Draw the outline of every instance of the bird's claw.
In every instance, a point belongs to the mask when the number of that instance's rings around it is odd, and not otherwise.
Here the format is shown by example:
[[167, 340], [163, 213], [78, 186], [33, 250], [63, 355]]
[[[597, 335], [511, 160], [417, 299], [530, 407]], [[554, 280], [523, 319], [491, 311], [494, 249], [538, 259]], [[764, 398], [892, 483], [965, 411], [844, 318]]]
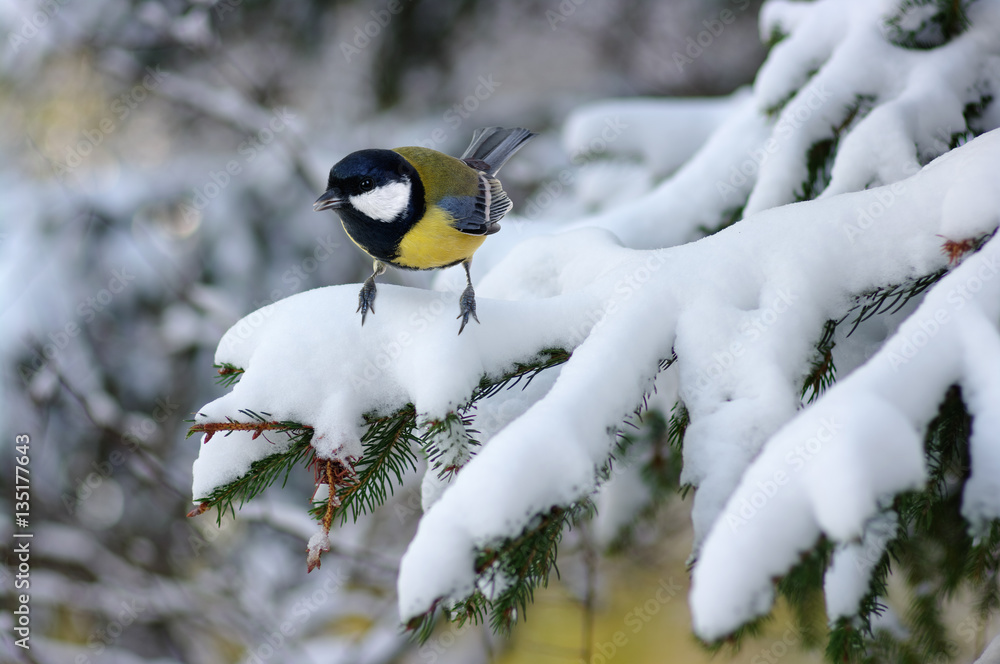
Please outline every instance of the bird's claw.
[[362, 325], [364, 324], [368, 311], [375, 312], [374, 307], [374, 303], [377, 293], [375, 282], [373, 278], [369, 278], [365, 282], [359, 294], [359, 303], [357, 311], [361, 313], [362, 317]]
[[471, 284], [463, 291], [460, 300], [460, 314], [456, 317], [463, 319], [458, 334], [461, 334], [469, 320], [470, 315], [477, 323], [480, 323], [476, 313], [476, 304], [475, 293]]

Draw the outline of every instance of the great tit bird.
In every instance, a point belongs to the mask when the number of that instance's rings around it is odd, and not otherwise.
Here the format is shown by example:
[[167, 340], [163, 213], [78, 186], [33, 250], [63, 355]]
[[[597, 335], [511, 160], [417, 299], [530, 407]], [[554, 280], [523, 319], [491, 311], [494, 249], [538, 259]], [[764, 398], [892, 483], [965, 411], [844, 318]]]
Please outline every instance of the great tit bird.
[[391, 149], [368, 149], [351, 153], [331, 168], [326, 192], [313, 204], [316, 211], [336, 209], [347, 234], [356, 245], [373, 258], [374, 272], [364, 283], [359, 295], [359, 307], [363, 325], [369, 309], [373, 314], [376, 294], [375, 278], [383, 274], [387, 265], [408, 269], [424, 270], [449, 267], [462, 262], [467, 276], [467, 286], [460, 298], [460, 335], [471, 316], [477, 322], [475, 295], [469, 272], [473, 255], [489, 235], [500, 231], [499, 221], [513, 206], [496, 175], [499, 169], [536, 133], [520, 128], [489, 127], [476, 130], [471, 143], [459, 159], [422, 146]]

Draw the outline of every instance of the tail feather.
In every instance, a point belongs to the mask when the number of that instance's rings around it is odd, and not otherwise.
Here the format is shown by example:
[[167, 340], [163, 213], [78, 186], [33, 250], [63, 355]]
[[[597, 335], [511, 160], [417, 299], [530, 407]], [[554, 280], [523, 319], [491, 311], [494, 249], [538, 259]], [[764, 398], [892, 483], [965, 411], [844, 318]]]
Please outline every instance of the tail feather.
[[485, 127], [475, 131], [471, 143], [460, 158], [464, 160], [483, 162], [489, 167], [483, 171], [494, 176], [506, 162], [529, 140], [537, 134], [522, 128]]

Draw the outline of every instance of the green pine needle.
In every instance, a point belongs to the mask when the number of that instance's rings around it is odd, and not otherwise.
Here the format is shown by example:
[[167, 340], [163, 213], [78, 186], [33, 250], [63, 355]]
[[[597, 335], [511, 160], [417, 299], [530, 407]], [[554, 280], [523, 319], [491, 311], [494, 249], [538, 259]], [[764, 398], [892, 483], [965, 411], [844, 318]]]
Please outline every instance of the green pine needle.
[[228, 388], [239, 382], [245, 370], [228, 363], [222, 363], [213, 365], [218, 371], [218, 375], [216, 382], [224, 387]]
[[914, 297], [922, 293], [937, 282], [948, 272], [945, 268], [930, 274], [898, 284], [891, 285], [869, 291], [858, 296], [856, 304], [852, 306], [838, 324], [848, 318], [854, 310], [858, 312], [851, 322], [851, 327], [846, 336], [850, 336], [862, 322], [876, 315], [886, 313], [895, 314]]
[[291, 436], [290, 444], [285, 451], [273, 454], [252, 463], [247, 473], [229, 484], [217, 488], [207, 497], [200, 499], [202, 503], [208, 503], [209, 507], [217, 508], [217, 522], [221, 523], [221, 519], [224, 513], [229, 512], [235, 516], [235, 508], [255, 498], [280, 479], [283, 488], [293, 468], [302, 465], [307, 465], [312, 461], [313, 451], [310, 445], [313, 431], [292, 423], [282, 423], [288, 426], [283, 429], [273, 429], [260, 435], [275, 433]]
[[[485, 547], [478, 552], [475, 564], [477, 575], [476, 590], [467, 598], [458, 603], [450, 612], [453, 619], [461, 625], [469, 621], [478, 624], [488, 621], [494, 633], [509, 636], [513, 625], [525, 616], [529, 605], [534, 602], [534, 588], [547, 586], [550, 573], [555, 567], [559, 544], [566, 527], [593, 516], [594, 508], [588, 499], [565, 508], [555, 506], [545, 513], [535, 517], [519, 536], [506, 539], [493, 546]], [[410, 626], [417, 640], [425, 640], [430, 633], [426, 626], [433, 623], [435, 608], [426, 614], [412, 621]], [[481, 588], [499, 589], [495, 597], [487, 598]]]
[[401, 485], [405, 474], [416, 470], [418, 460], [416, 450], [421, 441], [414, 433], [416, 422], [416, 412], [412, 404], [386, 417], [365, 416], [369, 427], [361, 439], [363, 454], [354, 467], [356, 479], [349, 485], [337, 488], [341, 506], [341, 522], [345, 523], [349, 510], [355, 522], [362, 514], [370, 513], [383, 504], [396, 486]]
[[[883, 20], [883, 33], [888, 41], [903, 48], [925, 50], [936, 48], [947, 43], [968, 29], [971, 25], [966, 12], [972, 0], [903, 0], [894, 11]], [[933, 7], [932, 12], [924, 16], [923, 11], [927, 7]], [[913, 16], [921, 17], [920, 24], [914, 25]]]
[[870, 95], [856, 95], [852, 103], [843, 110], [840, 124], [830, 127], [830, 136], [818, 140], [810, 146], [806, 153], [807, 176], [800, 189], [795, 195], [797, 201], [815, 199], [829, 184], [832, 177], [832, 168], [838, 151], [840, 139], [868, 114], [875, 106], [876, 98]]
[[812, 403], [836, 381], [836, 369], [832, 353], [835, 343], [833, 339], [838, 322], [833, 320], [828, 320], [824, 326], [823, 333], [816, 347], [816, 352], [810, 366], [809, 372], [803, 385], [801, 396], [807, 403]]

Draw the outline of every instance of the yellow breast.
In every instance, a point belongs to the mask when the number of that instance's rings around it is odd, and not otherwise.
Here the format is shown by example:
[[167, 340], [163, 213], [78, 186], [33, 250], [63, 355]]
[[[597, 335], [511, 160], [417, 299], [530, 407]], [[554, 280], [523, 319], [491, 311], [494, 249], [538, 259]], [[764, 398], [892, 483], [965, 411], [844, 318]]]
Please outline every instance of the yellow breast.
[[403, 267], [418, 269], [427, 269], [443, 267], [456, 264], [470, 258], [486, 239], [486, 235], [470, 235], [454, 229], [451, 224], [452, 218], [447, 212], [437, 206], [429, 206], [423, 218], [401, 239], [398, 249], [398, 257], [392, 262]]

